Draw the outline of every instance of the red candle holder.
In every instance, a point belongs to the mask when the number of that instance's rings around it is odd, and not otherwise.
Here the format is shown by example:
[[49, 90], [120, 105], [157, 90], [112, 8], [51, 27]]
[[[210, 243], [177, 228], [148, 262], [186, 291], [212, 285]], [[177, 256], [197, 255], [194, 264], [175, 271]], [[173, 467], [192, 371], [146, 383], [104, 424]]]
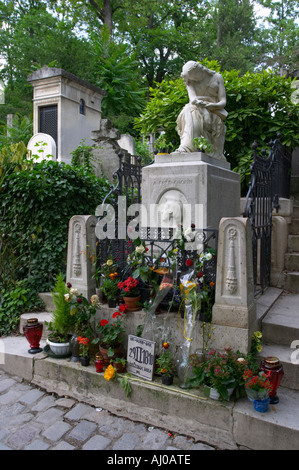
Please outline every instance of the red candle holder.
[[97, 372], [103, 372], [103, 371], [105, 367], [105, 363], [104, 359], [102, 355], [96, 355], [95, 362], [96, 373]]
[[32, 318], [27, 320], [27, 324], [23, 327], [23, 331], [26, 338], [30, 345], [30, 349], [27, 351], [31, 354], [35, 354], [43, 351], [43, 350], [40, 346], [40, 341], [42, 336], [43, 328], [43, 324], [39, 323], [37, 318]]
[[277, 395], [277, 390], [284, 375], [283, 367], [278, 358], [273, 356], [269, 356], [262, 360], [260, 366], [260, 370], [264, 372], [268, 377], [270, 381], [272, 386], [272, 390], [269, 394], [270, 400], [270, 404], [276, 404], [279, 402], [279, 398]]

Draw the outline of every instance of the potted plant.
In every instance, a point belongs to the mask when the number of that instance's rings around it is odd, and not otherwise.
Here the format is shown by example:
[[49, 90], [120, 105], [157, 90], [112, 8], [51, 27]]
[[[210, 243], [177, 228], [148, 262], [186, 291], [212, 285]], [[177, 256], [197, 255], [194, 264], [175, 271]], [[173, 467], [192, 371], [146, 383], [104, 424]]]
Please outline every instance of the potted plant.
[[119, 311], [113, 313], [111, 323], [106, 319], [102, 319], [99, 323], [97, 327], [97, 331], [101, 337], [99, 338], [95, 338], [93, 341], [94, 345], [99, 342], [99, 350], [104, 359], [105, 364], [106, 366], [110, 364], [111, 359], [122, 356], [122, 345], [124, 329], [123, 320], [123, 316], [124, 312], [117, 312]]
[[125, 372], [127, 360], [123, 357], [116, 357], [116, 358], [111, 361], [111, 362], [113, 366], [119, 374]]
[[46, 323], [48, 327], [49, 333], [47, 340], [47, 342], [53, 354], [60, 356], [67, 356], [70, 352], [70, 345], [69, 340], [71, 331], [75, 323], [75, 318], [70, 313], [70, 304], [65, 300], [65, 296], [69, 294], [69, 290], [64, 281], [61, 274], [59, 274], [53, 289], [52, 295], [55, 308], [52, 314], [53, 316], [52, 321]]
[[156, 372], [162, 376], [162, 383], [165, 385], [171, 385], [173, 382], [173, 375], [174, 377], [173, 370], [174, 369], [171, 351], [167, 348], [169, 348], [169, 343], [163, 341], [162, 346], [163, 350], [159, 357], [156, 359], [156, 363], [157, 367]]
[[138, 287], [139, 285], [139, 281], [131, 276], [124, 281], [118, 283], [118, 287], [121, 291], [120, 295], [122, 296], [124, 301], [127, 306], [127, 310], [130, 311], [135, 311], [140, 309], [140, 305], [137, 304], [140, 302], [141, 295], [140, 297], [140, 292]]
[[272, 389], [272, 385], [268, 376], [264, 372], [260, 372], [254, 376], [254, 372], [250, 369], [249, 369], [244, 372], [243, 378], [245, 385], [245, 389], [248, 399], [253, 402], [255, 410], [259, 412], [266, 412], [270, 401], [269, 393]]
[[115, 308], [119, 294], [118, 281], [114, 278], [109, 277], [105, 279], [104, 280], [101, 287], [103, 293], [106, 297], [108, 301], [108, 306], [111, 308]]
[[226, 359], [226, 355], [212, 350], [208, 355], [208, 359], [193, 366], [194, 378], [191, 379], [192, 386], [204, 385], [204, 392], [206, 396], [216, 400], [229, 400], [230, 397], [236, 385], [235, 371], [231, 365]]
[[90, 359], [89, 354], [89, 341], [90, 341], [88, 337], [84, 337], [78, 336], [77, 340], [79, 344], [80, 352], [80, 361], [83, 366], [88, 366], [89, 364]]

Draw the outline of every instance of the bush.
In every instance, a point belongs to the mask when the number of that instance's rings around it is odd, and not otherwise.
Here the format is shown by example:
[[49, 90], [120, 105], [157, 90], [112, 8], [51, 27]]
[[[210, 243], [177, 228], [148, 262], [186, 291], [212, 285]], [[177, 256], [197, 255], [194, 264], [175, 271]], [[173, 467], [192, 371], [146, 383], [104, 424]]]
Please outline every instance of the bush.
[[0, 192], [0, 232], [2, 239], [0, 243], [0, 287], [7, 289], [15, 282], [22, 280], [29, 289], [38, 292], [48, 291], [52, 288], [58, 273], [66, 271], [66, 263], [68, 232], [68, 224], [71, 217], [76, 214], [94, 214], [95, 210], [110, 189], [110, 183], [104, 178], [100, 179], [88, 173], [87, 168], [73, 168], [67, 164], [51, 161], [44, 161], [33, 165], [32, 169], [23, 170], [10, 174], [4, 178]]

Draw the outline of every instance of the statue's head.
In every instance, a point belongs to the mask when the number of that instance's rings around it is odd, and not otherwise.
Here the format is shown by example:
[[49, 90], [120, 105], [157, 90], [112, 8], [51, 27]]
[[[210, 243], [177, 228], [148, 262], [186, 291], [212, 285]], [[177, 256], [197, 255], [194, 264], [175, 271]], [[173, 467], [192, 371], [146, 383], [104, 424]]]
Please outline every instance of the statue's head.
[[207, 68], [200, 63], [195, 61], [189, 61], [183, 66], [181, 76], [186, 84], [189, 80], [199, 80], [206, 74], [212, 74], [216, 73], [212, 71]]

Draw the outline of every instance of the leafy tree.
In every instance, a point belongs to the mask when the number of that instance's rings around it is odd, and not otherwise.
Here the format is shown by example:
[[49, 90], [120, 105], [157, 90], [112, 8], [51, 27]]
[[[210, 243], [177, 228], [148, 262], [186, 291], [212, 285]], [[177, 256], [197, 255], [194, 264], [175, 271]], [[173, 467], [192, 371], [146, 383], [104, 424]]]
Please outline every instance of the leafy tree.
[[299, 68], [299, 32], [298, 21], [299, 9], [297, 0], [259, 0], [259, 3], [268, 11], [267, 20], [263, 24], [260, 34], [260, 40], [263, 44], [263, 50], [262, 64], [268, 66], [277, 71], [282, 75], [288, 72], [293, 72]]

